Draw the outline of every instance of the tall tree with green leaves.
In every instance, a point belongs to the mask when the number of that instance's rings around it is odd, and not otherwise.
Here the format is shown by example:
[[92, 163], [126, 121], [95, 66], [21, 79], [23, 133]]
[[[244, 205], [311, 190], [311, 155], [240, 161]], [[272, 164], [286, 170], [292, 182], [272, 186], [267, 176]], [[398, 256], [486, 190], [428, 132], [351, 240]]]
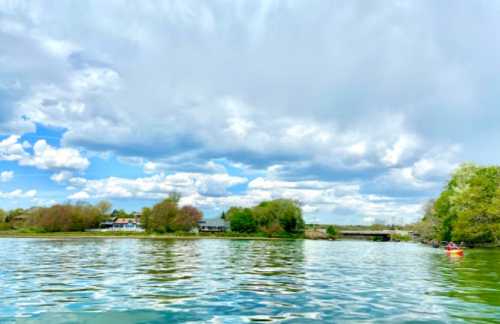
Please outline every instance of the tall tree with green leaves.
[[483, 167], [471, 164], [464, 164], [454, 172], [450, 180], [432, 207], [432, 214], [426, 214], [420, 226], [432, 219], [432, 223], [438, 223], [435, 227], [435, 239], [450, 241], [461, 241], [472, 244], [479, 243], [492, 243], [499, 242], [500, 210], [500, 167], [496, 166]]
[[152, 231], [163, 233], [164, 232], [170, 232], [174, 231], [172, 224], [176, 216], [179, 212], [178, 203], [180, 199], [177, 194], [170, 194], [169, 197], [158, 203], [153, 207], [151, 212], [150, 227]]
[[[236, 231], [242, 231], [249, 232], [249, 227], [254, 232], [258, 231], [269, 235], [282, 234], [294, 234], [303, 232], [305, 225], [302, 215], [302, 211], [299, 203], [295, 201], [287, 199], [275, 199], [277, 200], [266, 201], [262, 202], [258, 205], [252, 208], [243, 208], [233, 207], [229, 209], [226, 215], [231, 224], [231, 230]], [[240, 230], [242, 228], [245, 230]]]
[[141, 212], [141, 224], [144, 229], [148, 232], [152, 232], [153, 230], [152, 225], [151, 227], [152, 221], [151, 223], [152, 213], [152, 209], [148, 207], [143, 207], [142, 211]]
[[230, 221], [231, 226], [231, 230], [235, 232], [246, 233], [252, 233], [256, 232], [257, 228], [256, 222], [252, 214], [252, 210], [248, 208], [237, 208], [233, 207], [228, 211], [227, 216]]

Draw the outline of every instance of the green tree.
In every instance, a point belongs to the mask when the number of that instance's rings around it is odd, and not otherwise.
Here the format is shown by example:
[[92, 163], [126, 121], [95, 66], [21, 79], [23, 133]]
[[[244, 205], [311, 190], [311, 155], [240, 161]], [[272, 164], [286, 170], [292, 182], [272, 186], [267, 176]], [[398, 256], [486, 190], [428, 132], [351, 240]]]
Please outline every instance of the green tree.
[[0, 223], [2, 223], [6, 222], [7, 218], [7, 212], [6, 212], [2, 209], [0, 209]]
[[167, 199], [172, 202], [176, 204], [179, 204], [181, 198], [181, 194], [177, 192], [173, 191], [174, 192], [169, 193], [169, 195]]
[[269, 235], [282, 234], [293, 234], [303, 232], [305, 225], [303, 220], [301, 208], [298, 202], [287, 199], [275, 199], [277, 200], [266, 201], [262, 202], [258, 205], [252, 208], [243, 208], [233, 207], [228, 210], [225, 217], [231, 222], [231, 230], [247, 232], [251, 231], [255, 232], [257, 231], [265, 233]]
[[11, 229], [11, 223], [10, 225], [7, 221], [7, 215], [9, 214], [2, 209], [0, 209], [0, 230], [7, 230]]
[[299, 203], [295, 201], [287, 199], [277, 199], [275, 200], [262, 202], [252, 210], [258, 225], [261, 231], [266, 232], [270, 234], [278, 232], [295, 233], [303, 232], [305, 225], [303, 220], [302, 213]]
[[142, 227], [148, 232], [152, 232], [153, 230], [152, 226], [151, 225], [151, 218], [152, 212], [151, 208], [147, 207], [144, 207], [142, 210], [142, 214], [141, 219]]
[[197, 223], [202, 217], [202, 212], [192, 206], [186, 206], [179, 208], [179, 202], [181, 197], [179, 193], [173, 192], [165, 199], [154, 206], [151, 211], [146, 210], [146, 213], [143, 212], [143, 217], [147, 216], [147, 225], [145, 225], [146, 230], [153, 232], [158, 232], [162, 233], [166, 232], [183, 231], [188, 231], [197, 225]]
[[17, 209], [10, 210], [7, 214], [6, 218], [5, 219], [6, 222], [10, 222], [17, 217], [22, 215], [25, 214], [25, 210], [21, 208], [17, 208]]
[[424, 213], [424, 216], [422, 220], [414, 226], [414, 230], [419, 233], [422, 240], [425, 241], [430, 241], [436, 239], [439, 235], [440, 228], [441, 224], [440, 220], [437, 216], [435, 206], [436, 202], [433, 198], [425, 204], [423, 209]]
[[112, 205], [109, 201], [101, 200], [103, 201], [98, 202], [96, 206], [97, 210], [98, 209], [102, 215], [104, 215], [108, 214], [112, 207]]
[[417, 229], [428, 228], [432, 225], [432, 229], [430, 233], [435, 239], [449, 241], [462, 241], [470, 244], [481, 243], [499, 243], [500, 205], [500, 167], [496, 166], [481, 167], [471, 164], [465, 164], [457, 169], [432, 207], [432, 213], [425, 215], [421, 223], [416, 226]]
[[173, 199], [169, 197], [158, 203], [152, 208], [150, 223], [150, 230], [153, 231], [162, 233], [167, 232], [171, 232], [175, 230], [172, 227], [172, 223], [176, 216], [179, 211], [178, 210], [177, 200]]
[[251, 209], [247, 208], [233, 208], [228, 211], [227, 216], [230, 221], [231, 230], [235, 232], [248, 233], [254, 233], [257, 229], [257, 225], [254, 218], [253, 218]]
[[328, 233], [329, 238], [336, 238], [338, 233], [336, 227], [332, 225], [329, 225], [326, 230], [327, 235]]
[[495, 195], [493, 198], [491, 203], [488, 208], [487, 212], [489, 219], [489, 223], [491, 224], [491, 228], [493, 239], [493, 241], [498, 242], [500, 242], [500, 185], [496, 190]]
[[453, 203], [456, 207], [457, 217], [452, 237], [453, 240], [469, 242], [495, 242], [495, 227], [498, 223], [498, 218], [495, 212], [491, 213], [492, 209], [494, 209], [496, 194], [500, 185], [500, 168], [492, 167], [486, 167], [484, 168], [478, 168], [474, 174], [469, 180], [466, 188], [455, 195]]

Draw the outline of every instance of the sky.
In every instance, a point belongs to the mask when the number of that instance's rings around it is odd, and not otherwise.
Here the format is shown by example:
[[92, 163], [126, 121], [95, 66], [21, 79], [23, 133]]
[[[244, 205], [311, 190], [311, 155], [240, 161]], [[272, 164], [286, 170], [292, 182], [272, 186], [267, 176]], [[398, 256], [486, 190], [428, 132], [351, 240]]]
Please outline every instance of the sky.
[[279, 1], [275, 0], [207, 1], [30, 1], [0, 0], [0, 208], [7, 209], [69, 202], [109, 200], [117, 208], [133, 211], [158, 202], [174, 190], [182, 194], [181, 204], [191, 204], [201, 209], [207, 217], [215, 217], [231, 206], [251, 206], [268, 199], [285, 198], [301, 201], [306, 222], [343, 224], [410, 223], [420, 219], [424, 202], [438, 195], [455, 168], [462, 163], [496, 164], [500, 162], [500, 1], [388, 1]]

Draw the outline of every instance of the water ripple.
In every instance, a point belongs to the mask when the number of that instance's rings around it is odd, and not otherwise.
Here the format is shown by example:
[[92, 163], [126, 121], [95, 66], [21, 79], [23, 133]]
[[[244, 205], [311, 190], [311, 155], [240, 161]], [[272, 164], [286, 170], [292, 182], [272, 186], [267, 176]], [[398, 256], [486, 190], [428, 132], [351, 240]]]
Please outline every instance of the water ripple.
[[468, 322], [473, 321], [500, 322], [500, 252], [496, 250], [469, 250], [463, 259], [449, 259], [440, 251], [416, 244], [340, 241], [164, 240], [108, 239], [0, 239], [0, 283], [1, 287], [0, 322], [111, 322], [211, 322], [215, 323], [270, 322], [304, 323], [341, 321], [346, 322]]

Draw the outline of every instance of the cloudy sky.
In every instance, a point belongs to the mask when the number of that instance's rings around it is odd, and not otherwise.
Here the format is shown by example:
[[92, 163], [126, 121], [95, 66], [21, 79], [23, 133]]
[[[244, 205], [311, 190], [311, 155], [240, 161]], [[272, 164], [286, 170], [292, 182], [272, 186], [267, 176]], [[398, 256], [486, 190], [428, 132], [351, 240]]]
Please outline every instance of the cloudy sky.
[[183, 193], [182, 204], [195, 204], [210, 218], [232, 205], [253, 205], [263, 200], [282, 197], [301, 200], [307, 222], [333, 223], [412, 222], [420, 217], [422, 203], [438, 194], [452, 170], [462, 162], [500, 163], [500, 1], [269, 1], [47, 1], [43, 2], [0, 0], [0, 207], [6, 209], [59, 202], [110, 200], [115, 207], [135, 210], [158, 201], [172, 191]]

